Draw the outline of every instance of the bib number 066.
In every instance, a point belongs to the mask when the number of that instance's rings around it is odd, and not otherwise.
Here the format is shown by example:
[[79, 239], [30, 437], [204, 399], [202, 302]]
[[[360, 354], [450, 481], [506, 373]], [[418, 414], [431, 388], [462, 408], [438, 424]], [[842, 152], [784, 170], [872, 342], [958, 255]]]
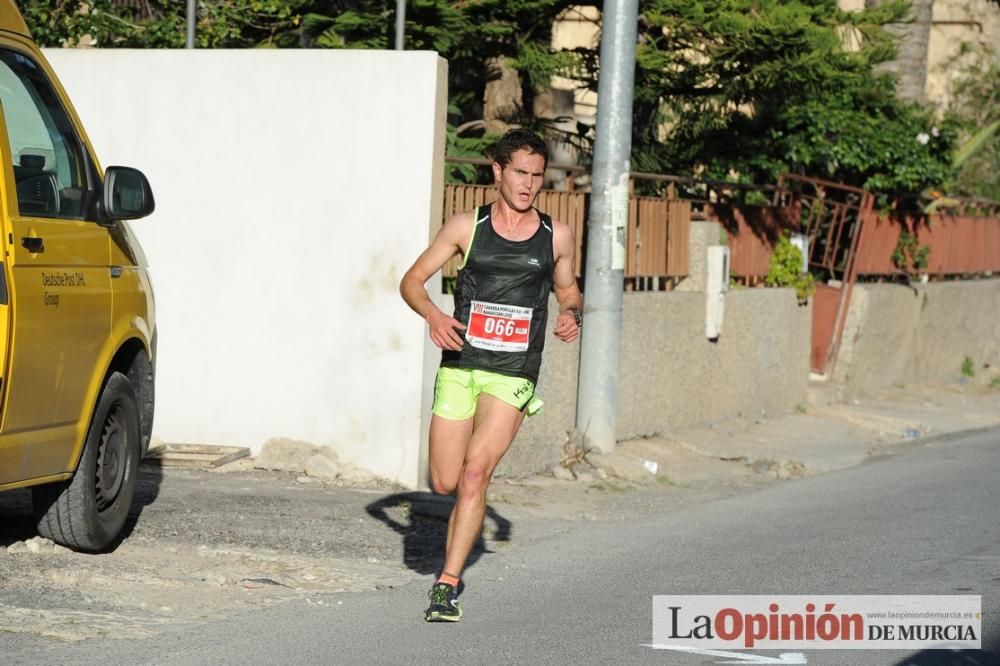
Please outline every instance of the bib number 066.
[[484, 322], [484, 332], [488, 335], [497, 335], [510, 338], [514, 333], [516, 328], [516, 322], [513, 320], [506, 320], [490, 318], [486, 318]]
[[513, 352], [526, 351], [528, 347], [532, 312], [530, 308], [476, 301], [472, 301], [466, 335], [466, 340], [474, 347], [501, 352]]

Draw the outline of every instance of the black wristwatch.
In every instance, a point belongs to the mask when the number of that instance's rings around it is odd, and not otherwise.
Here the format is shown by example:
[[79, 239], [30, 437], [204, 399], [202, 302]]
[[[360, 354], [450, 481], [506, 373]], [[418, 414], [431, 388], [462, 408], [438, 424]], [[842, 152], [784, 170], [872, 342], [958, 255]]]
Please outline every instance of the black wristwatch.
[[582, 320], [583, 322], [582, 316], [580, 312], [577, 308], [570, 308], [569, 310], [573, 315], [578, 329], [582, 329]]

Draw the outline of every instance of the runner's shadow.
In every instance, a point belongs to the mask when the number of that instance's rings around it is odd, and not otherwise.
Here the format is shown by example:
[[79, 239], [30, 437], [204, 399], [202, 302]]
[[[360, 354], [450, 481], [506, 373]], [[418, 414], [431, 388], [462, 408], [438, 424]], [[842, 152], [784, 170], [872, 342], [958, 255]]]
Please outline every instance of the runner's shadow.
[[[383, 522], [403, 537], [403, 563], [410, 569], [422, 575], [434, 575], [439, 574], [443, 565], [448, 520], [454, 505], [454, 498], [425, 492], [413, 492], [391, 494], [366, 506], [366, 511], [373, 517]], [[510, 541], [511, 522], [487, 505], [484, 531], [492, 530], [491, 541]], [[484, 538], [480, 535], [466, 563], [466, 569], [474, 565], [483, 554], [493, 552], [487, 549]]]
[[995, 666], [1000, 663], [1000, 654], [989, 649], [984, 646], [983, 650], [964, 649], [952, 650], [924, 650], [897, 662], [898, 666]]

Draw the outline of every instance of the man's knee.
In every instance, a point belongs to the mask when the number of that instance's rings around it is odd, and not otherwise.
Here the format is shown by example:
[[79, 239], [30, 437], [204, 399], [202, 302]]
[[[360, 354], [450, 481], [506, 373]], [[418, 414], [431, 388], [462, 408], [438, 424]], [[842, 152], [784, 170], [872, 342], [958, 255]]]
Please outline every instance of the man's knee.
[[430, 485], [433, 492], [439, 495], [450, 495], [454, 493], [458, 484], [457, 477], [456, 479], [446, 478], [442, 475], [436, 474], [432, 470], [430, 477]]
[[486, 465], [470, 462], [465, 467], [462, 474], [461, 482], [458, 489], [460, 494], [465, 495], [478, 495], [485, 494], [485, 489], [489, 482], [490, 474], [490, 470]]

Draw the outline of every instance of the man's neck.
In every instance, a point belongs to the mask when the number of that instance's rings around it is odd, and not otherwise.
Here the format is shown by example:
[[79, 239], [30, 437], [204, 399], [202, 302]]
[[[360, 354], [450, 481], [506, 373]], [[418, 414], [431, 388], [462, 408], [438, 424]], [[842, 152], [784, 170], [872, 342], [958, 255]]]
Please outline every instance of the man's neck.
[[494, 217], [508, 229], [518, 228], [522, 226], [527, 226], [535, 218], [534, 208], [530, 208], [525, 211], [519, 211], [513, 208], [501, 197], [496, 203], [493, 210]]

